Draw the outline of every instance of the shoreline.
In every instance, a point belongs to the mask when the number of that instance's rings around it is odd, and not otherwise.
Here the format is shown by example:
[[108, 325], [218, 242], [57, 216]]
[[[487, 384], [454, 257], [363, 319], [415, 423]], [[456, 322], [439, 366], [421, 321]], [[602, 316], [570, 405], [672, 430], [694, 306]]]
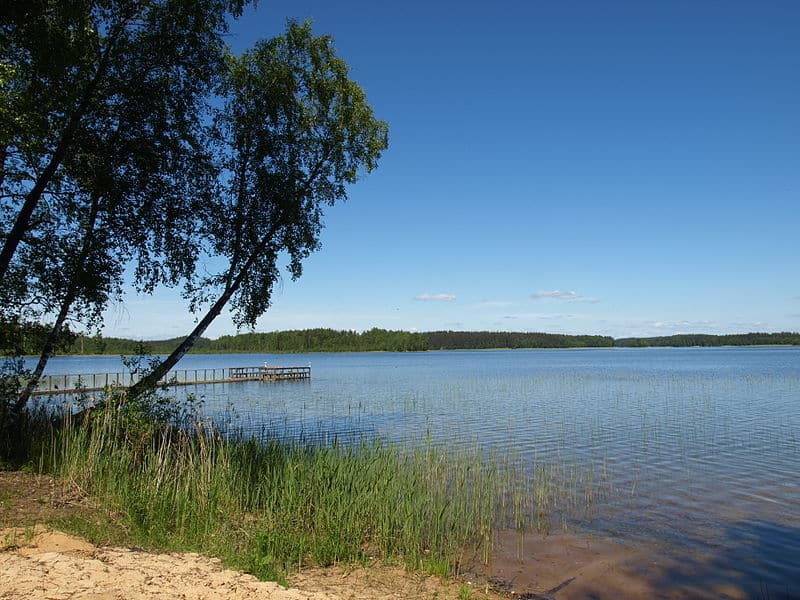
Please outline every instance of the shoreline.
[[[569, 347], [546, 347], [514, 348], [506, 347], [484, 348], [455, 348], [420, 350], [397, 351], [387, 350], [354, 350], [296, 351], [228, 351], [224, 352], [214, 351], [190, 351], [185, 355], [209, 356], [218, 355], [222, 356], [255, 355], [278, 355], [283, 356], [306, 355], [343, 354], [424, 354], [441, 352], [522, 351], [595, 351], [628, 350], [679, 349], [710, 349], [765, 348], [798, 348], [800, 344], [771, 344], [727, 345], [671, 346], [608, 346], [586, 347], [581, 346]], [[93, 358], [120, 357], [119, 353], [95, 354], [57, 354], [50, 358]], [[38, 359], [39, 355], [31, 354], [25, 354], [20, 358], [31, 359]], [[148, 356], [167, 356], [163, 353], [156, 353]]]
[[[91, 543], [84, 536], [68, 533], [49, 525], [35, 524], [0, 526], [0, 593], [10, 600], [34, 597], [90, 596], [129, 597], [132, 593], [142, 600], [155, 600], [201, 596], [209, 600], [225, 600], [233, 594], [240, 600], [343, 600], [380, 598], [411, 600], [438, 598], [445, 600], [500, 600], [510, 598], [554, 598], [572, 600], [588, 598], [629, 600], [648, 597], [713, 599], [722, 597], [739, 600], [752, 597], [748, 588], [736, 584], [735, 572], [728, 581], [709, 580], [703, 569], [703, 557], [665, 551], [657, 545], [634, 543], [618, 538], [574, 532], [544, 535], [532, 533], [521, 539], [518, 532], [500, 532], [487, 564], [478, 559], [466, 562], [459, 576], [441, 576], [406, 570], [401, 566], [372, 559], [369, 563], [306, 567], [289, 576], [286, 587], [225, 566], [220, 559], [194, 552], [149, 550], [118, 543]], [[8, 523], [7, 507], [0, 503], [0, 523]], [[7, 493], [5, 477], [0, 477], [0, 492]], [[52, 504], [60, 502], [57, 494], [47, 499]]]

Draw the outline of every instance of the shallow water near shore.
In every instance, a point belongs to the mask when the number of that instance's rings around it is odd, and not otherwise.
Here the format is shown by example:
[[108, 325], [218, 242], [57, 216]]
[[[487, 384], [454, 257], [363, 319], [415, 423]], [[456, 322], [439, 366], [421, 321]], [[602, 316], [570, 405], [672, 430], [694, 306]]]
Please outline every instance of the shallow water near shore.
[[[203, 399], [203, 412], [229, 431], [265, 436], [296, 436], [321, 443], [376, 438], [402, 443], [430, 443], [482, 449], [514, 463], [521, 473], [533, 473], [541, 466], [558, 470], [567, 500], [580, 488], [581, 501], [555, 507], [553, 529], [564, 528], [650, 549], [667, 564], [657, 577], [664, 582], [693, 581], [736, 597], [725, 585], [747, 597], [800, 596], [800, 363], [800, 348], [622, 349], [286, 355], [190, 355], [178, 367], [193, 369], [262, 365], [313, 366], [310, 382], [224, 384], [182, 388], [178, 394], [192, 393]], [[65, 357], [52, 360], [48, 373], [90, 373], [122, 370], [117, 357]]]

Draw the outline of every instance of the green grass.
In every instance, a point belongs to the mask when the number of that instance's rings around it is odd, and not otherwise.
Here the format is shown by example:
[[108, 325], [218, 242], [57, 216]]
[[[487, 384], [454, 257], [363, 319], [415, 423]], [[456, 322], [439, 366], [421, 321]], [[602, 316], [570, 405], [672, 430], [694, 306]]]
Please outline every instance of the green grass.
[[300, 442], [227, 439], [198, 423], [186, 429], [174, 429], [146, 416], [147, 411], [113, 400], [86, 418], [66, 418], [30, 447], [39, 448], [38, 468], [76, 485], [100, 502], [113, 525], [105, 532], [102, 523], [69, 523], [70, 530], [98, 539], [119, 539], [122, 534], [126, 544], [161, 550], [189, 550], [220, 557], [227, 565], [250, 572], [261, 578], [284, 582], [288, 574], [304, 566], [343, 563], [366, 563], [375, 558], [402, 563], [411, 569], [440, 574], [457, 574], [461, 565], [476, 557], [488, 559], [496, 528], [540, 529], [565, 500], [559, 471], [537, 466], [530, 473], [513, 462], [484, 456], [478, 449], [453, 451], [424, 442], [406, 447], [369, 441], [356, 445], [314, 445]]
[[54, 430], [40, 460], [42, 469], [73, 482], [101, 501], [109, 512], [120, 516], [133, 544], [162, 549], [188, 549], [216, 555], [263, 578], [280, 580], [289, 572], [304, 565], [367, 561], [374, 557], [405, 562], [409, 567], [434, 572], [456, 572], [466, 549], [488, 548], [496, 515], [497, 470], [484, 463], [477, 452], [454, 455], [428, 445], [415, 449], [365, 442], [357, 446], [315, 446], [292, 443], [227, 440], [199, 426], [188, 432], [167, 428], [142, 418], [131, 419], [111, 405], [92, 414], [91, 420], [76, 422], [69, 419]]

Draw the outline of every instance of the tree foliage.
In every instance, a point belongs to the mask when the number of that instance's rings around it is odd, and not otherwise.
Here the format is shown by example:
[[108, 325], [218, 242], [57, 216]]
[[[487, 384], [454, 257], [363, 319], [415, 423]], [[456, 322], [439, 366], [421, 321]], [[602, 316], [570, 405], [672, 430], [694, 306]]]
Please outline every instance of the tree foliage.
[[[348, 65], [337, 57], [330, 37], [313, 35], [309, 24], [289, 23], [285, 35], [261, 42], [240, 57], [231, 56], [222, 40], [227, 15], [240, 13], [244, 0], [35, 0], [0, 8], [0, 152], [2, 208], [0, 223], [0, 317], [8, 322], [33, 322], [54, 319], [28, 386], [31, 390], [73, 320], [88, 328], [98, 324], [108, 300], [120, 296], [128, 265], [133, 265], [133, 283], [148, 293], [158, 286], [183, 284], [192, 311], [207, 310], [195, 329], [152, 374], [152, 380], [173, 366], [225, 307], [230, 304], [237, 326], [252, 326], [270, 305], [273, 286], [285, 265], [292, 279], [301, 276], [303, 259], [318, 248], [324, 208], [346, 198], [347, 186], [374, 168], [387, 143], [387, 124], [376, 120], [361, 88], [348, 77]], [[137, 393], [151, 382], [147, 377], [132, 392]], [[17, 403], [20, 408], [28, 398], [23, 392]], [[203, 260], [202, 276], [195, 268]]]
[[[15, 357], [26, 355], [38, 355], [46, 343], [52, 326], [36, 322], [26, 322], [11, 318], [13, 319], [0, 319], [0, 356]], [[54, 351], [64, 354], [71, 353], [79, 336], [68, 328], [65, 328], [57, 346]]]
[[778, 345], [800, 345], [800, 334], [789, 332], [771, 333], [753, 332], [745, 334], [711, 335], [713, 334], [681, 334], [677, 335], [645, 338], [622, 338], [615, 340], [615, 346], [624, 347], [696, 347], [729, 346]]
[[[112, 203], [100, 213], [107, 217], [102, 227], [128, 232], [127, 252], [140, 256], [140, 274], [146, 285], [163, 269], [183, 261], [161, 259], [163, 251], [172, 245], [164, 228], [178, 229], [172, 221], [181, 217], [182, 200], [188, 190], [186, 176], [202, 164], [202, 140], [198, 138], [205, 100], [223, 72], [225, 49], [221, 36], [225, 30], [227, 14], [241, 11], [242, 1], [182, 0], [36, 0], [4, 4], [0, 29], [0, 75], [3, 85], [0, 119], [3, 211], [3, 248], [0, 263], [0, 282], [13, 270], [31, 272], [26, 263], [14, 259], [18, 251], [42, 242], [42, 233], [76, 233], [89, 217], [92, 202]], [[40, 230], [45, 225], [53, 226], [50, 232]]]
[[225, 72], [227, 55], [223, 38], [229, 14], [240, 14], [244, 0], [30, 0], [2, 4], [0, 11], [0, 200], [0, 319], [25, 321], [54, 320], [31, 386], [59, 342], [70, 319], [86, 327], [96, 326], [108, 301], [120, 295], [126, 266], [133, 263], [135, 283], [140, 290], [151, 291], [159, 284], [175, 285], [193, 275], [199, 244], [197, 221], [202, 218], [215, 177], [205, 138], [206, 102]]
[[302, 261], [318, 248], [324, 208], [347, 198], [347, 188], [364, 172], [372, 171], [388, 143], [386, 123], [375, 118], [361, 87], [349, 78], [348, 65], [336, 55], [330, 36], [314, 36], [310, 24], [289, 22], [285, 34], [259, 44], [239, 57], [230, 57], [227, 81], [222, 88], [223, 104], [215, 116], [212, 134], [215, 164], [219, 165], [218, 196], [201, 229], [211, 259], [221, 259], [222, 267], [186, 289], [193, 310], [209, 306], [193, 331], [149, 377], [145, 377], [130, 391], [134, 394], [156, 382], [179, 361], [229, 303], [237, 326], [254, 326], [258, 317], [270, 307], [273, 287], [284, 264], [293, 280], [302, 275]]
[[547, 333], [471, 331], [435, 331], [426, 334], [431, 349], [494, 349], [551, 348], [602, 347], [608, 347], [613, 345], [613, 338], [605, 336], [551, 334]]
[[[375, 328], [364, 332], [316, 328], [308, 329], [225, 335], [213, 340], [205, 337], [199, 338], [190, 352], [213, 354], [238, 353], [297, 353], [320, 352], [413, 351], [452, 349], [609, 347], [608, 338], [601, 336], [567, 336], [559, 334], [500, 332], [413, 332]], [[654, 338], [624, 338], [613, 340], [613, 345], [620, 347], [677, 346], [800, 345], [800, 333], [753, 333], [719, 336], [715, 335], [695, 334]], [[59, 348], [59, 353], [73, 355], [135, 355], [143, 346], [147, 353], [160, 355], [169, 354], [184, 338], [144, 341], [113, 337], [98, 336], [77, 335], [72, 342]], [[42, 325], [32, 325], [25, 335], [27, 354], [38, 353], [48, 330]]]

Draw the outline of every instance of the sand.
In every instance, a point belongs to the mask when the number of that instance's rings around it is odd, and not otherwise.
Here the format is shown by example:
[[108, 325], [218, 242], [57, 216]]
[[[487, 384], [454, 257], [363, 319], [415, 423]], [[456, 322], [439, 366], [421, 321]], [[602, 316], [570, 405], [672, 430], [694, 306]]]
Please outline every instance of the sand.
[[[32, 528], [7, 528], [0, 532], [0, 600], [256, 600], [364, 600], [376, 598], [397, 599], [458, 599], [462, 583], [437, 577], [408, 573], [403, 568], [384, 565], [353, 568], [306, 569], [292, 580], [292, 587], [286, 589], [275, 583], [259, 581], [253, 576], [223, 568], [219, 560], [192, 553], [168, 553], [156, 554], [132, 549], [95, 546], [79, 538], [40, 526]], [[501, 595], [476, 590], [472, 598], [499, 599]]]
[[257, 581], [254, 577], [223, 568], [218, 560], [191, 553], [154, 554], [121, 548], [98, 548], [78, 538], [59, 532], [37, 527], [35, 531], [7, 530], [0, 532], [0, 538], [8, 549], [0, 554], [0, 599], [76, 600], [81, 599], [101, 600], [190, 599], [206, 600], [227, 599], [247, 600], [264, 599], [287, 600], [331, 600], [340, 596], [297, 589], [285, 589], [274, 583]]

